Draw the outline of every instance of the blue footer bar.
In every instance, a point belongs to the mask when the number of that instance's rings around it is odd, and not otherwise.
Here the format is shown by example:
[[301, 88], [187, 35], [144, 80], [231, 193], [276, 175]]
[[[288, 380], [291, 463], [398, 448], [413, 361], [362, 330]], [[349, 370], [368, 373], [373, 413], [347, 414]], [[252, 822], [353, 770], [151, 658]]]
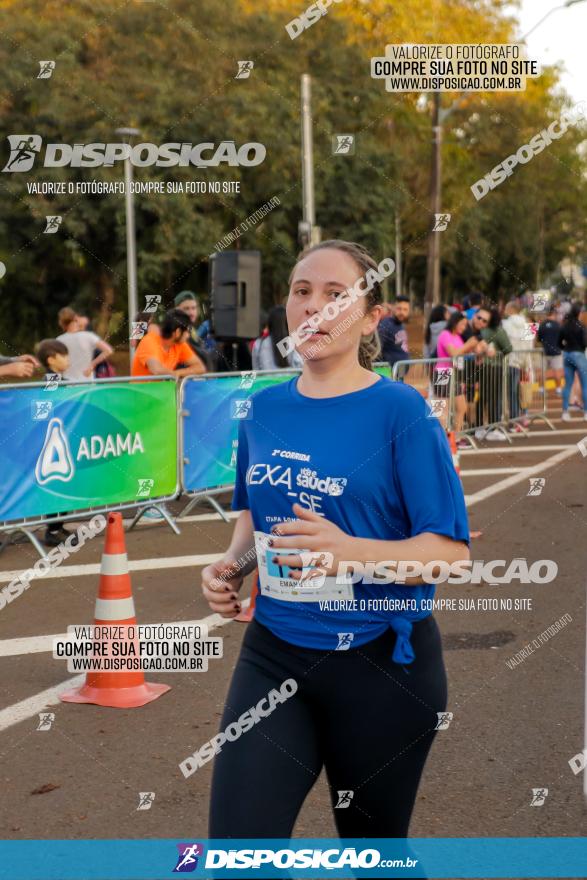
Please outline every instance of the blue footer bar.
[[162, 880], [189, 873], [195, 878], [312, 878], [340, 877], [423, 878], [587, 878], [587, 838], [414, 838], [407, 841], [400, 839], [319, 839], [147, 840], [25, 840], [0, 842], [0, 879], [5, 880]]

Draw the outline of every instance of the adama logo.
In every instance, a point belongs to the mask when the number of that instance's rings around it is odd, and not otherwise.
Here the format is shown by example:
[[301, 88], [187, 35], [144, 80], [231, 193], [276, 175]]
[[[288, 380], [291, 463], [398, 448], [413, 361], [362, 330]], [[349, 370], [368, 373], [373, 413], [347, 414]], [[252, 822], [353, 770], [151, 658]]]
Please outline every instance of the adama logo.
[[58, 418], [52, 418], [48, 424], [44, 444], [36, 464], [35, 477], [40, 486], [54, 480], [60, 480], [66, 482], [72, 479], [75, 470], [67, 437], [62, 421]]
[[[75, 467], [68, 440], [63, 423], [60, 418], [54, 418], [49, 421], [44, 443], [35, 468], [35, 476], [39, 485], [44, 485], [53, 480], [70, 481], [74, 475]], [[119, 457], [124, 454], [131, 455], [145, 452], [140, 432], [133, 433], [123, 434], [108, 434], [105, 438], [99, 435], [81, 436], [75, 461], [106, 459], [110, 457]]]

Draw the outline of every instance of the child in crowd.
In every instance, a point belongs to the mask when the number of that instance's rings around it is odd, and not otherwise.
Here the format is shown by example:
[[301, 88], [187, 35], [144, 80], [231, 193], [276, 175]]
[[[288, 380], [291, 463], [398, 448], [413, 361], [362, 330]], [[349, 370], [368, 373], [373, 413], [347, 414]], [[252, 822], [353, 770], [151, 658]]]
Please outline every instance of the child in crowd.
[[[45, 379], [47, 386], [67, 381], [63, 374], [68, 370], [70, 362], [68, 350], [65, 344], [57, 339], [45, 339], [37, 346], [37, 357], [46, 372]], [[44, 545], [52, 547], [57, 546], [69, 538], [73, 534], [64, 527], [62, 520], [55, 519], [48, 522], [44, 538]], [[59, 516], [64, 514], [56, 514]]]

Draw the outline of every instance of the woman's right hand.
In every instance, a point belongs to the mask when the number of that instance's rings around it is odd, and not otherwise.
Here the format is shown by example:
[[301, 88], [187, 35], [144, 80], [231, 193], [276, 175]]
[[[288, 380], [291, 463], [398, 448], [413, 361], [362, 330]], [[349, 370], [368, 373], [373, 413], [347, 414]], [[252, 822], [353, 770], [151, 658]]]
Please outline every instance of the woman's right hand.
[[238, 570], [234, 560], [222, 559], [204, 568], [202, 575], [202, 589], [204, 597], [213, 611], [225, 618], [232, 618], [238, 615], [242, 609], [238, 598], [238, 591], [242, 585], [244, 577]]

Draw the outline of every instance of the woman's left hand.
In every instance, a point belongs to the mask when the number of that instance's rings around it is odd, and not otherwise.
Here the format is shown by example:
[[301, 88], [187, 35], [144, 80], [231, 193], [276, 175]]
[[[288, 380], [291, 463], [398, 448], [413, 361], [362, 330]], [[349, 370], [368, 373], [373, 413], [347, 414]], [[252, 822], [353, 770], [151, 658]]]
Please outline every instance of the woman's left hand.
[[[276, 551], [272, 559], [274, 564], [294, 569], [289, 576], [299, 580], [301, 576], [301, 569], [310, 566], [315, 569], [317, 573], [330, 575], [336, 574], [339, 562], [343, 560], [353, 560], [352, 545], [357, 539], [350, 536], [329, 520], [295, 503], [292, 510], [298, 518], [293, 521], [281, 523], [273, 527], [271, 549]], [[303, 555], [297, 554], [280, 554], [279, 550], [286, 550], [291, 548], [306, 551]]]

